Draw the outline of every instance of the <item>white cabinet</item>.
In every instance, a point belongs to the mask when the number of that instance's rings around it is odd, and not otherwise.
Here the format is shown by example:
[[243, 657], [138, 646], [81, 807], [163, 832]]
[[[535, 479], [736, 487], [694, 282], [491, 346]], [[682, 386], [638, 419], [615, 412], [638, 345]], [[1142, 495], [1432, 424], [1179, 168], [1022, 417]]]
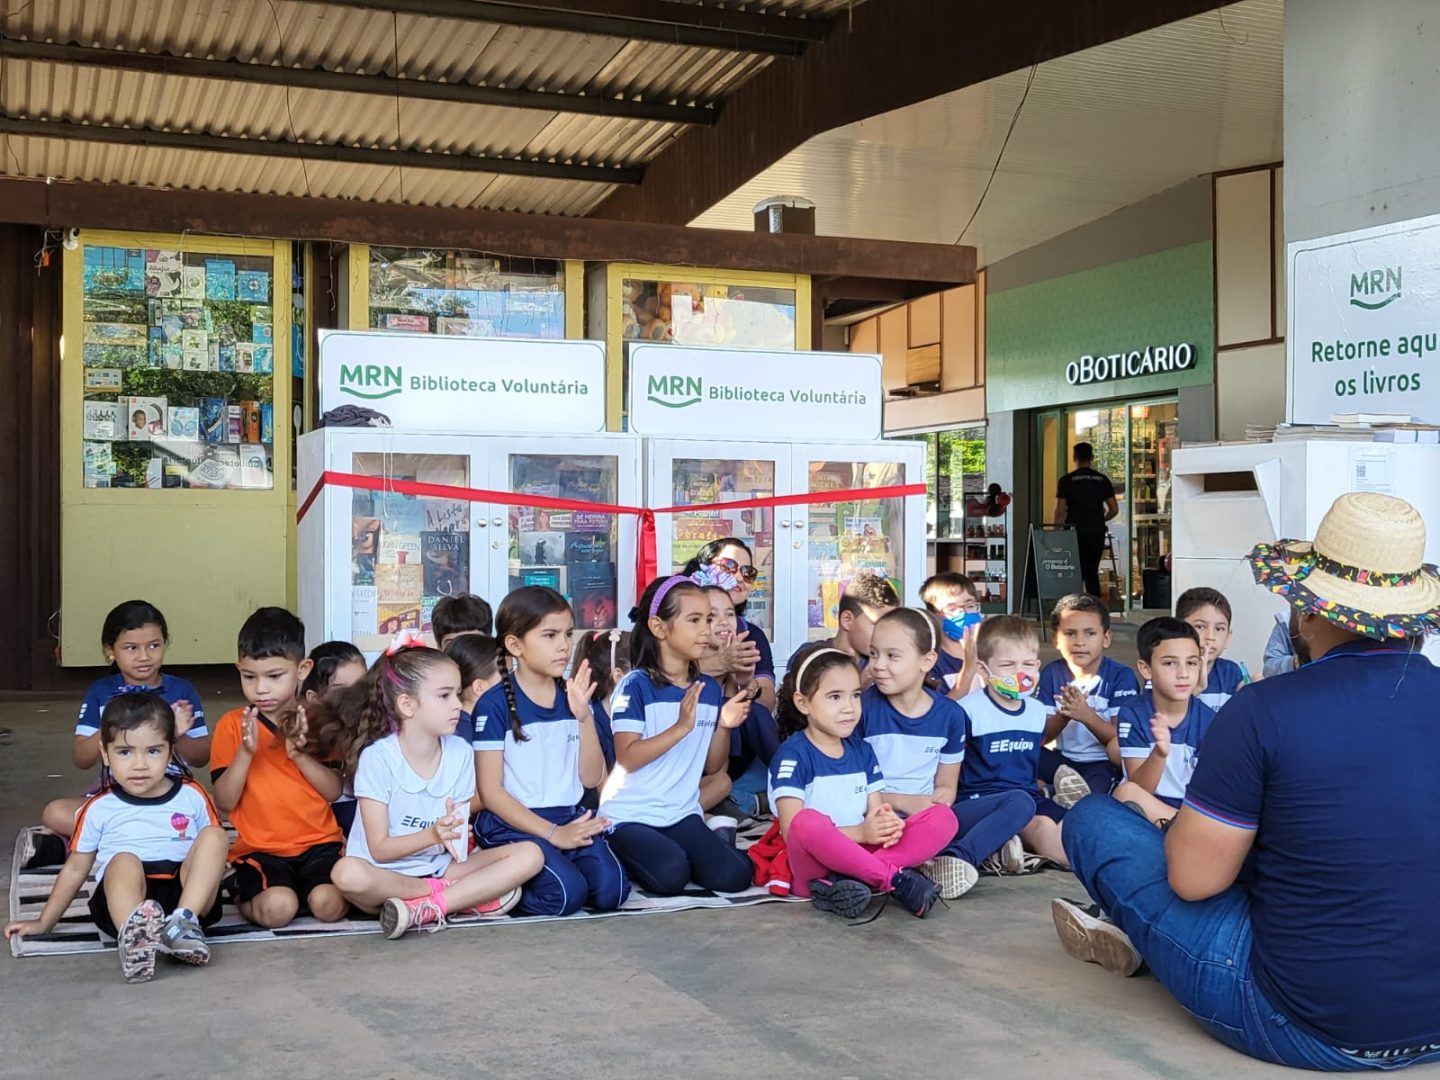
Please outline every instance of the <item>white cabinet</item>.
[[[369, 428], [324, 428], [299, 439], [299, 604], [310, 648], [326, 639], [347, 639], [372, 656], [400, 629], [428, 630], [434, 604], [445, 596], [472, 591], [496, 606], [509, 590], [523, 584], [549, 584], [571, 599], [578, 628], [616, 626], [634, 593], [635, 518], [601, 512], [518, 505], [532, 498], [630, 506], [639, 503], [639, 441], [630, 436], [406, 435]], [[466, 500], [454, 489], [514, 493], [508, 498]]]
[[[906, 442], [792, 443], [652, 438], [646, 440], [647, 506], [676, 509], [656, 515], [657, 549], [661, 570], [681, 568], [709, 539], [737, 536], [751, 548], [760, 573], [745, 616], [770, 636], [778, 665], [803, 643], [834, 635], [838, 602], [845, 585], [859, 572], [869, 571], [893, 580], [905, 603], [915, 604], [925, 572], [925, 505], [923, 497], [867, 496], [868, 491], [924, 482], [924, 444]], [[749, 500], [833, 492], [849, 493], [832, 502], [747, 507]]]

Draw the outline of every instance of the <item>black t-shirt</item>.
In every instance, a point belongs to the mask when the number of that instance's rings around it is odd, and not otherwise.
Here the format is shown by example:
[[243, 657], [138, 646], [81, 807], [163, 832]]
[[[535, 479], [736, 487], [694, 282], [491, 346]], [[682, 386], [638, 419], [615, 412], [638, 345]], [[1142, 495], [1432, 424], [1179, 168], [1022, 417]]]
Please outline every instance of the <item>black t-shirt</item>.
[[1066, 505], [1066, 523], [1074, 526], [1078, 532], [1103, 532], [1105, 528], [1106, 501], [1115, 497], [1112, 481], [1105, 475], [1087, 466], [1083, 466], [1061, 477], [1057, 487], [1057, 498], [1064, 500]]

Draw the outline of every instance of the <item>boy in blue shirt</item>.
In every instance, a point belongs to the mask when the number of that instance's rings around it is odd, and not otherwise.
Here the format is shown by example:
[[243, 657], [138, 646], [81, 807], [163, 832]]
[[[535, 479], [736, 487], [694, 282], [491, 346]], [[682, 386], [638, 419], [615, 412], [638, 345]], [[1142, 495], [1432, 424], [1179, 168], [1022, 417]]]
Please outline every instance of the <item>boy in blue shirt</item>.
[[1252, 680], [1243, 665], [1224, 658], [1223, 654], [1232, 637], [1232, 609], [1227, 597], [1213, 588], [1201, 587], [1187, 590], [1177, 599], [1175, 618], [1191, 626], [1196, 632], [1202, 652], [1204, 678], [1198, 698], [1217, 712], [1240, 688]]
[[[824, 645], [841, 651], [856, 661], [862, 671], [868, 663], [871, 639], [876, 623], [885, 615], [900, 606], [899, 597], [893, 585], [881, 575], [862, 571], [850, 580], [838, 602], [837, 615], [838, 628], [836, 634]], [[795, 666], [802, 652], [814, 643], [806, 642], [790, 656], [787, 670]]]
[[1141, 809], [1149, 820], [1164, 827], [1179, 809], [1196, 766], [1203, 741], [1216, 714], [1194, 693], [1202, 674], [1202, 645], [1193, 627], [1175, 618], [1164, 617], [1150, 620], [1139, 628], [1136, 641], [1141, 675], [1150, 682], [1150, 691], [1120, 708], [1117, 719], [1120, 752], [1128, 777], [1114, 791], [1115, 799]]
[[965, 742], [957, 806], [974, 797], [1010, 791], [1024, 791], [1034, 802], [1034, 814], [1018, 835], [1025, 849], [1063, 867], [1069, 867], [1061, 843], [1061, 822], [1066, 810], [1040, 792], [1037, 779], [1042, 744], [1059, 732], [1060, 719], [1047, 716], [1047, 709], [1033, 698], [1040, 672], [1038, 636], [1034, 625], [1017, 615], [994, 616], [981, 625], [976, 644], [978, 662], [987, 679], [986, 687], [962, 698], [959, 704], [965, 715]]
[[1108, 754], [1108, 745], [1116, 739], [1115, 716], [1122, 705], [1139, 697], [1141, 686], [1131, 670], [1104, 655], [1112, 642], [1109, 610], [1100, 600], [1086, 594], [1073, 594], [1058, 600], [1051, 617], [1055, 646], [1062, 656], [1043, 669], [1036, 698], [1054, 716], [1064, 719], [1054, 749], [1042, 750], [1040, 775], [1050, 786], [1056, 803], [1067, 808], [1092, 793], [1108, 794], [1122, 778], [1121, 770]]
[[[982, 607], [975, 584], [959, 572], [945, 571], [931, 576], [921, 585], [920, 598], [940, 624], [939, 645], [936, 662], [930, 672], [943, 683], [942, 691], [957, 700], [984, 686], [975, 652], [975, 644]], [[952, 636], [951, 627], [967, 620], [971, 621], [957, 637]]]

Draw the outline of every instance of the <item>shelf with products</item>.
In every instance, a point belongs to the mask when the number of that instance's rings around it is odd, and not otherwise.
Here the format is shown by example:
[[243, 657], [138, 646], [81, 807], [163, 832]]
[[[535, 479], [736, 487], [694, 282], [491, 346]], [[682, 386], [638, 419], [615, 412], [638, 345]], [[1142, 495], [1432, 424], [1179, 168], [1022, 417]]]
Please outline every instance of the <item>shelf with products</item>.
[[[60, 398], [60, 658], [65, 667], [104, 663], [93, 629], [125, 595], [142, 595], [163, 610], [174, 632], [167, 660], [178, 665], [234, 662], [234, 630], [255, 607], [293, 603], [291, 539], [294, 527], [292, 390], [293, 246], [287, 241], [85, 229], [76, 248], [64, 250]], [[136, 561], [134, 545], [99, 542], [97, 536], [154, 535], [162, 558]], [[225, 589], [206, 588], [223, 570]]]
[[351, 327], [454, 336], [521, 338], [551, 340], [580, 336], [580, 326], [571, 324], [571, 301], [578, 301], [579, 271], [564, 261], [501, 256], [475, 251], [389, 247], [356, 245], [351, 252], [351, 288], [349, 320]]
[[81, 256], [83, 486], [87, 488], [141, 488], [270, 489], [274, 487], [276, 349], [273, 257], [158, 248], [131, 248], [86, 243]]

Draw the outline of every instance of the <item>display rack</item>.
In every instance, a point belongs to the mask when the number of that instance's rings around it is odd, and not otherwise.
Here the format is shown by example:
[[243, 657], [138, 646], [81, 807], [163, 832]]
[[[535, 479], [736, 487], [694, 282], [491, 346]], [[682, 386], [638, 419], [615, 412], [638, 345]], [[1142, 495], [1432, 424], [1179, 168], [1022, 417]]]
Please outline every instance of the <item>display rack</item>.
[[1132, 415], [1130, 448], [1132, 519], [1131, 595], [1143, 596], [1143, 572], [1160, 567], [1169, 553], [1171, 532], [1170, 471], [1178, 424], [1176, 419]]

